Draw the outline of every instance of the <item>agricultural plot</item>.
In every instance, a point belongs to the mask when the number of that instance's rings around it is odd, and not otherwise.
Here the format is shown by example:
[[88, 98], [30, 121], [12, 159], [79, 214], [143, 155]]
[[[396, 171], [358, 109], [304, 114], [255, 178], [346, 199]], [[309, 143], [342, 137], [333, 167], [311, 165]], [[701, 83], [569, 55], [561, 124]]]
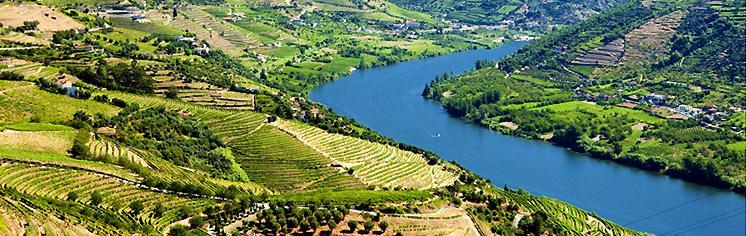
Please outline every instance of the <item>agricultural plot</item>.
[[608, 43], [597, 47], [591, 50], [586, 52], [572, 61], [573, 64], [580, 65], [603, 66], [613, 66], [618, 64], [624, 53], [625, 41], [624, 39], [617, 39]]
[[8, 43], [23, 44], [27, 44], [39, 46], [48, 46], [52, 43], [51, 42], [35, 37], [20, 33], [16, 32], [10, 32], [6, 34], [1, 36], [0, 37], [0, 42]]
[[106, 157], [113, 158], [114, 161], [121, 159], [125, 159], [134, 163], [142, 165], [143, 167], [150, 168], [150, 166], [137, 152], [132, 150], [129, 148], [121, 146], [113, 142], [105, 140], [91, 140], [88, 144], [91, 155], [99, 157]]
[[424, 189], [441, 187], [451, 185], [457, 178], [453, 173], [446, 171], [442, 165], [429, 165], [423, 156], [391, 146], [381, 144], [342, 135], [328, 133], [323, 130], [297, 122], [280, 120], [272, 124], [291, 134], [302, 142], [333, 161], [337, 165], [354, 170], [354, 176], [360, 179], [365, 183], [383, 187], [399, 187], [417, 189]]
[[45, 122], [58, 121], [66, 121], [72, 118], [72, 115], [79, 110], [84, 110], [92, 114], [101, 113], [109, 115], [114, 115], [120, 109], [111, 105], [87, 100], [82, 100], [63, 95], [55, 94], [40, 90], [37, 86], [30, 82], [16, 81], [0, 81], [0, 124], [16, 123], [26, 121], [31, 117], [35, 115]]
[[175, 77], [164, 75], [169, 73], [169, 71], [157, 71], [152, 77], [156, 82], [156, 88], [155, 93], [164, 96], [171, 89], [175, 89], [179, 99], [201, 105], [219, 107], [228, 109], [247, 110], [254, 110], [254, 95], [230, 91], [204, 82], [187, 82], [181, 79]]
[[624, 36], [627, 43], [624, 50], [625, 52], [622, 61], [632, 63], [649, 60], [653, 59], [655, 55], [668, 52], [668, 45], [686, 13], [681, 11], [677, 11], [667, 15], [651, 20], [636, 29], [631, 31]]
[[[104, 176], [84, 171], [45, 166], [14, 163], [4, 163], [0, 168], [0, 183], [6, 188], [12, 188], [22, 193], [37, 196], [59, 199], [65, 199], [74, 191], [79, 197], [77, 201], [90, 204], [92, 192], [99, 192], [103, 198], [100, 205], [122, 213], [131, 211], [130, 204], [136, 201], [142, 202], [145, 208], [135, 216], [145, 224], [152, 225], [155, 229], [160, 229], [181, 218], [178, 208], [182, 206], [192, 209], [199, 209], [213, 202], [208, 199], [191, 199], [178, 197], [160, 192], [146, 189], [128, 182], [108, 176]], [[159, 217], [155, 216], [153, 212], [157, 203], [168, 206], [168, 210]]]
[[107, 91], [108, 97], [116, 97], [129, 102], [136, 102], [145, 107], [158, 106], [166, 106], [172, 109], [187, 111], [199, 119], [218, 135], [232, 151], [237, 161], [245, 171], [251, 181], [264, 185], [273, 191], [298, 191], [344, 189], [358, 189], [366, 186], [351, 176], [340, 175], [339, 171], [329, 167], [330, 161], [289, 135], [271, 126], [264, 125], [267, 119], [265, 114], [245, 111], [235, 111], [202, 106], [184, 102], [153, 97], [146, 97]]
[[365, 187], [349, 175], [340, 175], [338, 170], [329, 167], [330, 161], [291, 136], [271, 126], [263, 126], [250, 135], [236, 138], [227, 143], [234, 152], [237, 161], [246, 172], [249, 178], [270, 188], [282, 191], [303, 190], [310, 190], [314, 188], [333, 188], [337, 189], [360, 188]]
[[46, 6], [40, 5], [6, 5], [4, 6], [0, 6], [0, 23], [5, 27], [11, 26], [15, 27], [23, 25], [23, 21], [38, 21], [39, 23], [37, 30], [45, 32], [54, 32], [73, 29], [82, 29], [85, 27], [71, 18]]
[[597, 217], [561, 201], [553, 199], [541, 197], [539, 198], [526, 195], [510, 193], [508, 197], [523, 206], [527, 208], [532, 212], [542, 211], [548, 214], [552, 220], [558, 221], [563, 228], [570, 234], [585, 235], [637, 235], [637, 233], [624, 228]]
[[77, 132], [75, 131], [18, 131], [7, 129], [9, 130], [0, 131], [0, 149], [5, 149], [27, 151], [49, 152], [53, 153], [66, 154], [68, 150], [72, 147], [74, 137]]
[[195, 33], [199, 39], [206, 40], [211, 46], [216, 47], [224, 51], [230, 55], [235, 56], [241, 55], [243, 49], [255, 46], [259, 44], [258, 40], [250, 37], [250, 36], [224, 21], [213, 17], [206, 12], [200, 9], [189, 9], [184, 11], [172, 21], [170, 26], [183, 29], [189, 29], [191, 33]]
[[626, 108], [616, 107], [606, 107], [580, 101], [571, 101], [573, 102], [568, 102], [533, 108], [534, 110], [547, 109], [562, 115], [571, 116], [571, 113], [578, 111], [590, 112], [600, 116], [616, 114], [627, 115], [631, 118], [651, 124], [655, 124], [663, 120], [649, 115], [645, 112]]
[[448, 207], [439, 210], [433, 213], [417, 214], [391, 215], [383, 215], [382, 220], [389, 222], [392, 232], [401, 232], [407, 235], [480, 235], [472, 220], [464, 210], [457, 208]]
[[[50, 214], [40, 209], [33, 207], [29, 204], [18, 201], [9, 197], [0, 196], [0, 234], [5, 235], [95, 235], [84, 226], [70, 221], [63, 221], [54, 214]], [[105, 228], [102, 226], [96, 231], [100, 233], [105, 232], [114, 232], [115, 228]]]
[[45, 66], [40, 63], [34, 62], [26, 62], [22, 64], [14, 64], [2, 70], [2, 71], [6, 71], [15, 72], [20, 74], [30, 79], [44, 79], [50, 81], [55, 81], [58, 79], [63, 79], [72, 81], [77, 81], [77, 78], [67, 74], [59, 74], [59, 68], [53, 67]]

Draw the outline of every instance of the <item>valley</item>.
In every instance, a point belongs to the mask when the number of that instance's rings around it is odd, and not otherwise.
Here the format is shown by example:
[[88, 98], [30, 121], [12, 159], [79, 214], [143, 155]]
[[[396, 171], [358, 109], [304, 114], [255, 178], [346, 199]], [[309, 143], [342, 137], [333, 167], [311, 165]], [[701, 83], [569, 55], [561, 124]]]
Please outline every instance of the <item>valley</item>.
[[[448, 87], [452, 81], [481, 80], [484, 73], [511, 81], [489, 85], [512, 91], [491, 91], [477, 99], [479, 112], [467, 107], [461, 116], [495, 128], [494, 121], [516, 132], [528, 132], [527, 119], [508, 119], [486, 112], [489, 106], [509, 105], [522, 110], [564, 114], [560, 116], [546, 115], [558, 123], [587, 119], [600, 123], [612, 120], [615, 128], [633, 126], [632, 136], [657, 144], [643, 149], [632, 137], [619, 139], [606, 129], [586, 138], [601, 140], [598, 149], [620, 144], [623, 154], [634, 154], [656, 166], [661, 162], [645, 154], [663, 148], [666, 155], [677, 145], [689, 150], [664, 157], [668, 175], [719, 183], [740, 191], [743, 160], [737, 158], [740, 143], [737, 128], [724, 134], [707, 125], [738, 128], [739, 113], [714, 116], [724, 106], [740, 107], [741, 68], [737, 53], [708, 58], [708, 52], [722, 49], [737, 50], [740, 46], [725, 44], [742, 28], [730, 28], [741, 16], [742, 8], [728, 1], [703, 3], [683, 1], [550, 3], [508, 1], [493, 5], [462, 1], [304, 0], [300, 1], [188, 0], [183, 1], [159, 0], [115, 1], [108, 0], [40, 1], [13, 0], [0, 3], [0, 235], [241, 235], [326, 234], [437, 235], [636, 235], [685, 229], [662, 227], [660, 219], [636, 225], [619, 216], [618, 204], [594, 205], [569, 183], [560, 194], [522, 181], [528, 173], [490, 172], [472, 164], [481, 160], [486, 166], [503, 162], [504, 156], [473, 154], [486, 146], [474, 146], [458, 155], [452, 154], [468, 144], [449, 149], [382, 129], [381, 125], [425, 128], [428, 141], [454, 135], [426, 122], [410, 126], [407, 119], [374, 124], [334, 102], [350, 102], [362, 105], [416, 91], [417, 102], [423, 85], [449, 70], [428, 87], [430, 96], [452, 110], [450, 99], [461, 99], [468, 93]], [[716, 106], [712, 119], [699, 125], [666, 123], [674, 106], [662, 101], [653, 112], [599, 105], [601, 93], [616, 101], [607, 82], [622, 71], [614, 68], [656, 69], [650, 81], [631, 88], [652, 93], [667, 75], [682, 71], [689, 76], [668, 84], [679, 85], [703, 74], [702, 63], [709, 63], [721, 87], [699, 80], [691, 85], [712, 95], [705, 101], [666, 86], [662, 93], [694, 108]], [[373, 85], [345, 97], [318, 101], [318, 91], [376, 71], [390, 71], [389, 84]], [[583, 33], [572, 43], [551, 48], [563, 52], [551, 60], [531, 53], [573, 31]], [[732, 206], [734, 194], [715, 191], [710, 211], [696, 210], [705, 215]], [[533, 126], [556, 144], [567, 129], [548, 130]], [[702, 19], [725, 31], [722, 37], [690, 22]], [[415, 64], [441, 60], [437, 70], [424, 71]], [[407, 109], [385, 109], [373, 117], [394, 117]], [[702, 194], [688, 186], [674, 200]], [[645, 203], [636, 206], [633, 216], [646, 219]], [[583, 27], [611, 16], [616, 18], [587, 31]], [[520, 63], [531, 60], [554, 70], [530, 68]], [[695, 175], [694, 166], [725, 173]], [[497, 104], [507, 94], [525, 103]], [[684, 139], [663, 140], [662, 135], [687, 133]], [[656, 176], [649, 186], [675, 186], [681, 182], [663, 184]], [[598, 175], [614, 173], [605, 163]], [[503, 64], [481, 60], [498, 59], [510, 54]], [[408, 117], [443, 118], [443, 113]], [[661, 58], [660, 53], [676, 50], [673, 57]], [[686, 155], [700, 151], [703, 155], [694, 160]], [[701, 158], [718, 158], [720, 162], [705, 162]], [[614, 32], [598, 33], [606, 25]], [[601, 193], [598, 199], [617, 201]], [[702, 47], [705, 38], [716, 43]], [[610, 136], [623, 143], [605, 142]], [[511, 156], [533, 155], [531, 150]], [[476, 64], [477, 70], [460, 75]], [[691, 7], [707, 4], [706, 10]], [[451, 16], [442, 13], [456, 8]], [[474, 140], [467, 134], [461, 141]], [[596, 99], [584, 102], [580, 96]]]

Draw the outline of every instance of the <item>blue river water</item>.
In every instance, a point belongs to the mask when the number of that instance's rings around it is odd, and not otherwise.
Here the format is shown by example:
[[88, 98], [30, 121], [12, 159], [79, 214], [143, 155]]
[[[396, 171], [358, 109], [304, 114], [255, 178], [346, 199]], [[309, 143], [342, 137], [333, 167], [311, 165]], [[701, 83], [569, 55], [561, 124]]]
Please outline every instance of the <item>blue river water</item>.
[[608, 161], [597, 160], [544, 142], [517, 138], [486, 129], [450, 116], [436, 103], [420, 97], [423, 87], [437, 76], [447, 72], [458, 74], [473, 69], [476, 60], [498, 60], [520, 49], [527, 42], [514, 42], [490, 50], [476, 50], [401, 63], [383, 67], [356, 71], [348, 76], [321, 86], [311, 92], [310, 98], [331, 108], [337, 113], [353, 118], [362, 124], [398, 141], [415, 145], [435, 152], [444, 159], [456, 161], [481, 176], [490, 179], [494, 185], [525, 189], [534, 194], [560, 199], [629, 228], [658, 235], [746, 235], [746, 197], [729, 191], [690, 183], [662, 175], [624, 166]]

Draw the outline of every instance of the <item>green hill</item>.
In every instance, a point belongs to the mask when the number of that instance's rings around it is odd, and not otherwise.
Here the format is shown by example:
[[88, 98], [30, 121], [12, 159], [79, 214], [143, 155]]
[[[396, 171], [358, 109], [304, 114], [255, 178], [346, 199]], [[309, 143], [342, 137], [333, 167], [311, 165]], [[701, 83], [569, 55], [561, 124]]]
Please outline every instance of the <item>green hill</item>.
[[742, 92], [746, 75], [743, 60], [746, 47], [743, 28], [727, 14], [724, 18], [722, 9], [730, 3], [667, 1], [647, 3], [632, 1], [582, 22], [545, 36], [497, 63], [480, 62], [478, 70], [455, 78], [445, 77], [426, 87], [423, 95], [440, 101], [450, 113], [507, 133], [531, 138], [544, 139], [604, 159], [608, 159], [692, 181], [742, 192], [746, 186], [744, 150], [739, 148], [746, 138], [738, 121], [746, 100]]
[[[307, 92], [313, 87], [360, 69], [430, 56], [498, 45], [502, 39], [525, 33], [512, 29], [479, 29], [468, 32], [437, 32], [443, 25], [435, 16], [383, 1], [333, 0], [315, 1], [127, 1], [120, 3], [106, 0], [50, 1], [0, 3], [0, 121], [0, 235], [150, 235], [269, 234], [338, 233], [349, 222], [366, 219], [360, 227], [384, 229], [435, 235], [451, 229], [441, 224], [457, 224], [461, 233], [513, 232], [563, 234], [594, 232], [633, 235], [639, 234], [559, 201], [533, 196], [523, 191], [498, 188], [454, 163], [443, 161], [432, 152], [392, 140], [307, 99]], [[520, 214], [526, 220], [515, 229], [512, 218]], [[700, 130], [689, 130], [693, 135], [707, 132]]]

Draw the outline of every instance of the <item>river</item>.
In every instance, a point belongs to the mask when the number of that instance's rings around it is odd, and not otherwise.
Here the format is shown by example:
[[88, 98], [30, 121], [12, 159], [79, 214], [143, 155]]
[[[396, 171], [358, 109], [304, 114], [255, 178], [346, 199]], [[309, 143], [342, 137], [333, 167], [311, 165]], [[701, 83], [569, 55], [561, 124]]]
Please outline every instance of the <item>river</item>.
[[662, 175], [624, 166], [608, 161], [597, 160], [541, 141], [529, 140], [501, 134], [455, 118], [446, 113], [437, 103], [424, 99], [420, 95], [424, 86], [438, 75], [448, 72], [459, 74], [472, 69], [476, 60], [497, 60], [518, 50], [527, 42], [514, 42], [490, 50], [476, 50], [401, 63], [383, 67], [356, 71], [348, 76], [321, 86], [311, 92], [310, 98], [331, 108], [337, 113], [353, 118], [362, 124], [398, 141], [415, 145], [435, 152], [446, 160], [453, 160], [483, 177], [490, 179], [494, 185], [525, 189], [533, 194], [560, 199], [631, 229], [662, 235], [746, 235], [745, 196], [728, 191], [685, 182]]

